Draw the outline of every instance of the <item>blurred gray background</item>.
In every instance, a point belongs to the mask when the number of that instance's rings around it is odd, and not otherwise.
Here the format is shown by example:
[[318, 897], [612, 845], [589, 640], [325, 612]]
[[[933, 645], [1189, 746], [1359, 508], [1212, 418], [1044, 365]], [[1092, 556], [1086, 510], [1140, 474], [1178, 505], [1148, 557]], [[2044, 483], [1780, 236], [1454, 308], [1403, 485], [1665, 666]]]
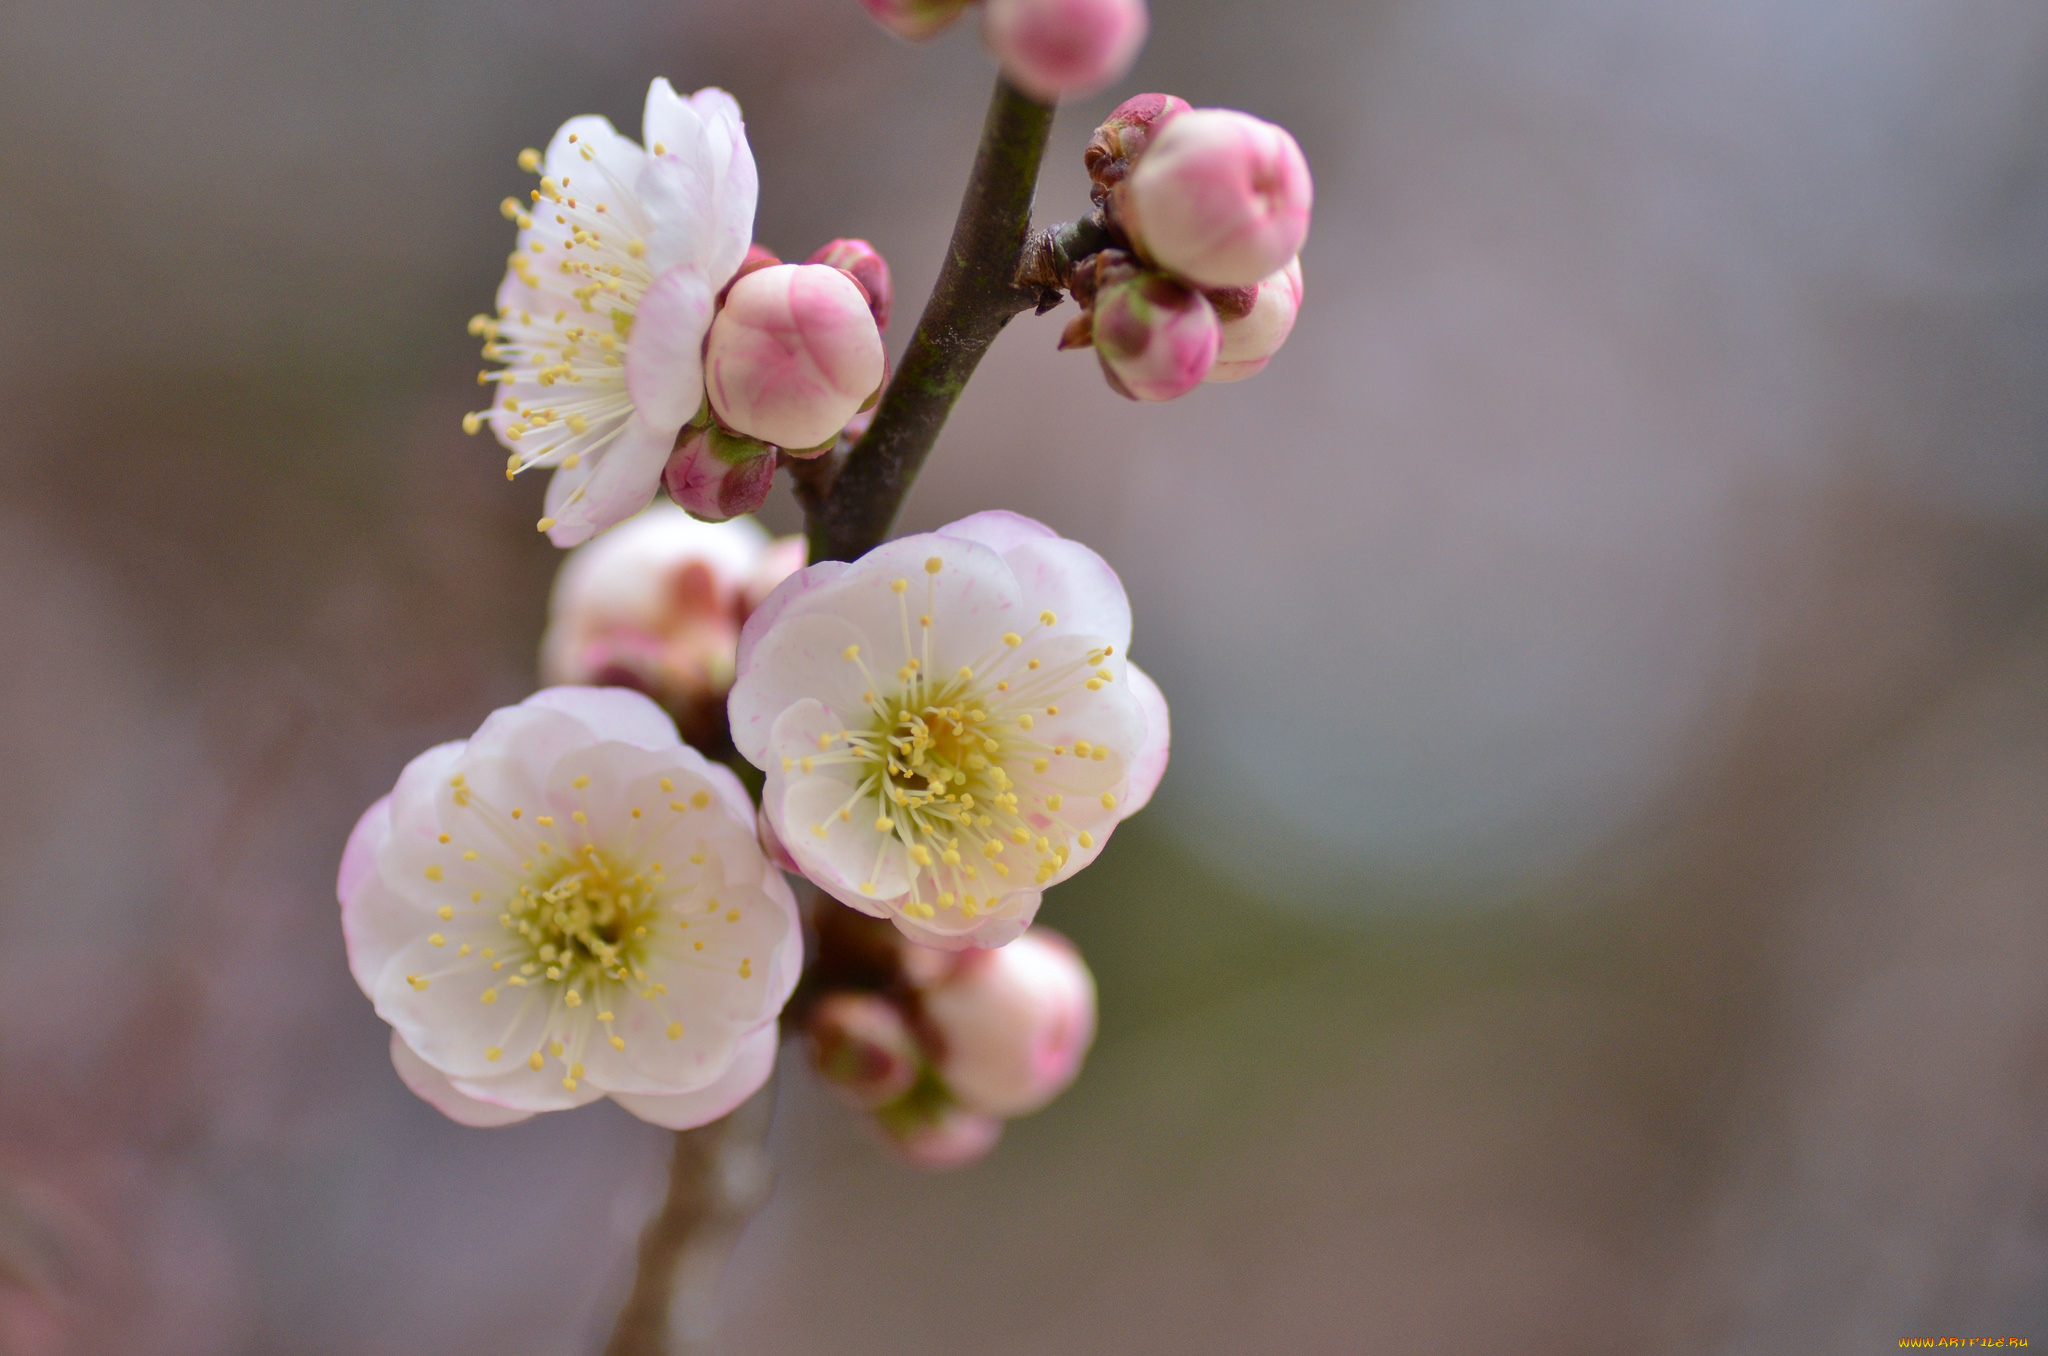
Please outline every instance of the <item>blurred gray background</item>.
[[[1138, 614], [1135, 651], [1174, 702], [1177, 756], [1156, 804], [1042, 914], [1082, 943], [1103, 985], [1102, 1037], [1079, 1085], [974, 1170], [936, 1179], [896, 1166], [788, 1059], [774, 1135], [778, 1188], [733, 1261], [723, 1353], [1863, 1353], [1937, 1335], [2048, 1337], [2048, 8], [1989, 0], [1306, 0], [1283, 7], [1155, 0], [1153, 41], [1128, 81], [1061, 114], [1039, 201], [1044, 221], [1081, 210], [1085, 135], [1118, 97], [1149, 88], [1258, 112], [1298, 134], [1319, 181], [1301, 327], [1265, 375], [1158, 408], [1121, 403], [1048, 320], [1020, 319], [991, 352], [908, 507], [906, 528], [1007, 505], [1092, 543], [1125, 574]], [[331, 878], [347, 828], [412, 754], [527, 693], [554, 552], [531, 528], [541, 492], [457, 426], [477, 396], [466, 316], [488, 306], [509, 242], [515, 152], [586, 110], [634, 128], [648, 79], [726, 86], [743, 102], [763, 181], [758, 237], [798, 258], [834, 234], [871, 237], [897, 268], [899, 345], [935, 272], [991, 76], [970, 24], [920, 49], [889, 41], [847, 0], [28, 1], [0, 7], [0, 645], [0, 1353], [540, 1355], [594, 1351], [627, 1280], [632, 1240], [659, 1184], [665, 1137], [606, 1106], [494, 1133], [458, 1129], [403, 1091], [343, 962]]]

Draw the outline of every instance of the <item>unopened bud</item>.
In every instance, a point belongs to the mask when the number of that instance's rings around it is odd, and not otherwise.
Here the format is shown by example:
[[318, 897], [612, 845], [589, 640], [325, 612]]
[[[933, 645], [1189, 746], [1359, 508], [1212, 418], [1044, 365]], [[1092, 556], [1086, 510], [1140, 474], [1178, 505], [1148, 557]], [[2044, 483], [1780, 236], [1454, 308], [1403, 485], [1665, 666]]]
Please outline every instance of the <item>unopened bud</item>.
[[883, 257], [869, 242], [859, 239], [842, 238], [834, 240], [814, 253], [806, 262], [838, 268], [850, 275], [865, 293], [878, 330], [886, 330], [892, 309], [893, 293], [889, 268]]
[[1070, 942], [1049, 930], [1035, 927], [1002, 948], [966, 953], [943, 981], [922, 993], [924, 1017], [939, 1040], [937, 1071], [956, 1098], [968, 1108], [991, 1116], [1012, 1117], [1040, 1109], [1074, 1080], [1095, 1033], [1096, 999], [1093, 978]]
[[838, 992], [825, 995], [813, 1006], [806, 1020], [814, 1064], [825, 1081], [843, 1098], [861, 1109], [873, 1109], [902, 1097], [916, 1080], [923, 1060], [901, 1010], [885, 998], [873, 993]]
[[1140, 153], [1168, 119], [1190, 107], [1185, 100], [1167, 94], [1149, 93], [1135, 96], [1117, 107], [1094, 131], [1084, 152], [1084, 163], [1094, 186], [1092, 191], [1097, 200], [1125, 178]]
[[716, 425], [685, 428], [665, 467], [662, 478], [672, 501], [700, 520], [715, 523], [756, 511], [768, 496], [776, 461], [774, 449], [757, 440], [738, 435]]
[[1003, 1120], [952, 1103], [909, 1115], [898, 1114], [896, 1107], [884, 1108], [876, 1117], [876, 1123], [897, 1153], [913, 1165], [936, 1172], [960, 1168], [982, 1159], [992, 1150], [1002, 1134]]
[[1125, 277], [1101, 280], [1093, 300], [1091, 336], [1111, 388], [1131, 399], [1161, 402], [1182, 396], [1202, 382], [1213, 366], [1220, 341], [1220, 329], [1213, 307], [1203, 294], [1162, 273], [1124, 268]]
[[1144, 259], [1207, 289], [1254, 285], [1298, 254], [1308, 232], [1313, 190], [1308, 166], [1294, 138], [1283, 129], [1240, 111], [1197, 108], [1170, 118], [1111, 197], [1117, 221]]
[[1009, 80], [1026, 93], [1050, 104], [1065, 96], [1092, 93], [1108, 86], [1128, 71], [1144, 41], [1149, 23], [1145, 0], [985, 0], [984, 38]]
[[965, 9], [967, 0], [862, 0], [864, 7], [880, 24], [899, 37], [911, 40], [918, 40], [930, 37], [949, 25]]
[[826, 266], [781, 264], [747, 275], [735, 283], [710, 329], [706, 347], [706, 386], [712, 407], [726, 427], [785, 449], [811, 449], [831, 441], [878, 389], [884, 374], [884, 349], [875, 321], [860, 287], [842, 270]]
[[758, 243], [752, 243], [739, 267], [720, 292], [718, 298], [718, 305], [723, 305], [733, 286], [739, 279], [759, 270], [777, 265], [782, 262], [774, 253]]
[[1214, 383], [1239, 381], [1262, 370], [1290, 336], [1302, 301], [1302, 276], [1298, 257], [1251, 289], [1232, 289], [1228, 302], [1218, 302], [1216, 293], [1210, 294], [1221, 323], [1221, 339], [1216, 360], [1205, 380]]

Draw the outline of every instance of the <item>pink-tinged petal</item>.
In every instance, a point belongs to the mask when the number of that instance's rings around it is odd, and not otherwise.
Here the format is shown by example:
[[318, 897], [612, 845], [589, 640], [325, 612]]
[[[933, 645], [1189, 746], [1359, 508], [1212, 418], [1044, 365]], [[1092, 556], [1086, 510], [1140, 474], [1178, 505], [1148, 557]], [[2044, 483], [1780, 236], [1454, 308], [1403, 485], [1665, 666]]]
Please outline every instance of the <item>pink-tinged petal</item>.
[[1153, 680], [1133, 663], [1126, 668], [1126, 679], [1142, 710], [1146, 723], [1145, 736], [1129, 767], [1129, 789], [1120, 809], [1125, 817], [1136, 813], [1148, 804], [1168, 764], [1170, 752], [1170, 715], [1164, 696]]
[[1001, 555], [1029, 542], [1058, 539], [1058, 534], [1041, 522], [1008, 510], [988, 510], [973, 514], [940, 528], [933, 535], [979, 544]]
[[337, 897], [344, 907], [362, 882], [374, 874], [376, 855], [390, 835], [390, 812], [391, 796], [387, 794], [376, 802], [360, 817], [345, 846], [337, 877]]
[[695, 267], [709, 275], [710, 240], [717, 214], [717, 184], [712, 174], [711, 155], [701, 123], [684, 131], [688, 139], [681, 148], [670, 146], [664, 155], [650, 155], [634, 186], [650, 225], [646, 238], [646, 264], [656, 274], [680, 266]]
[[731, 279], [749, 253], [758, 201], [758, 174], [737, 102], [723, 90], [708, 86], [691, 96], [690, 103], [703, 120], [711, 153], [716, 186], [713, 209], [713, 225], [705, 257], [706, 273], [721, 285]]
[[745, 274], [730, 289], [705, 341], [705, 381], [709, 402], [727, 428], [790, 450], [815, 448], [832, 439], [876, 392], [885, 372], [885, 353], [868, 299], [851, 276], [837, 268], [818, 264], [778, 264]]
[[612, 1093], [613, 1100], [640, 1119], [676, 1131], [705, 1125], [730, 1113], [762, 1087], [773, 1071], [779, 1036], [777, 1025], [771, 1022], [740, 1040], [730, 1068], [718, 1081], [696, 1091], [670, 1096]]
[[801, 875], [801, 869], [782, 842], [764, 806], [757, 816], [757, 832], [764, 854], [779, 870], [792, 874]]
[[473, 1098], [459, 1091], [448, 1077], [424, 1062], [394, 1030], [391, 1040], [391, 1058], [397, 1073], [409, 1090], [459, 1124], [474, 1128], [493, 1128], [516, 1123], [532, 1118], [534, 1111], [496, 1105]]
[[739, 824], [751, 824], [756, 815], [756, 806], [737, 775], [729, 767], [706, 760], [701, 773], [709, 780], [728, 811]]
[[1022, 595], [1032, 607], [1052, 611], [1058, 620], [1051, 629], [1054, 635], [1092, 636], [1111, 645], [1120, 654], [1128, 649], [1132, 626], [1130, 604], [1119, 577], [1102, 557], [1079, 542], [1056, 537], [1023, 543], [1004, 553], [1004, 561], [1015, 572]]
[[643, 107], [642, 142], [650, 154], [673, 154], [694, 143], [704, 129], [702, 116], [691, 100], [680, 95], [666, 77], [658, 77], [651, 82]]
[[1096, 1032], [1096, 994], [1093, 978], [1072, 944], [1047, 928], [1029, 930], [1008, 945], [969, 956], [921, 994], [923, 1016], [936, 1037], [937, 1071], [961, 1104], [989, 1115], [1011, 1118], [1039, 1110], [1073, 1082]]
[[736, 657], [736, 672], [743, 676], [752, 665], [752, 650], [761, 637], [767, 633], [786, 610], [809, 594], [826, 588], [845, 575], [852, 567], [850, 562], [824, 561], [809, 565], [787, 577], [763, 598], [742, 627]]
[[659, 491], [662, 473], [676, 430], [655, 428], [635, 415], [612, 443], [585, 458], [577, 468], [558, 468], [550, 482], [545, 500], [547, 516], [554, 521], [546, 532], [557, 547], [573, 547], [648, 507]]
[[[821, 612], [809, 612], [790, 617], [767, 637], [759, 651], [759, 662], [737, 680], [727, 703], [734, 747], [756, 767], [768, 768], [774, 724], [790, 707], [809, 698], [821, 702], [831, 711], [830, 719], [845, 723], [864, 719], [862, 696], [868, 685], [867, 672], [875, 664], [889, 661], [874, 657], [875, 643], [869, 633], [843, 617]], [[850, 646], [857, 651], [853, 659], [846, 656]], [[862, 667], [861, 656], [866, 655], [869, 668]]]
[[638, 305], [624, 359], [625, 381], [638, 415], [652, 430], [677, 430], [698, 414], [703, 398], [703, 345], [715, 308], [715, 290], [704, 274], [692, 265], [672, 267], [655, 278]]
[[668, 751], [683, 748], [673, 722], [661, 707], [642, 694], [622, 688], [561, 686], [544, 689], [527, 698], [522, 707], [558, 712], [582, 723], [596, 739], [621, 742], [652, 751]]
[[946, 911], [931, 919], [911, 920], [900, 914], [892, 914], [891, 918], [898, 930], [912, 942], [938, 950], [955, 951], [1004, 947], [1029, 928], [1042, 902], [1042, 892], [1032, 890], [1005, 897], [1002, 914], [984, 915], [973, 920], [961, 919], [956, 911]]

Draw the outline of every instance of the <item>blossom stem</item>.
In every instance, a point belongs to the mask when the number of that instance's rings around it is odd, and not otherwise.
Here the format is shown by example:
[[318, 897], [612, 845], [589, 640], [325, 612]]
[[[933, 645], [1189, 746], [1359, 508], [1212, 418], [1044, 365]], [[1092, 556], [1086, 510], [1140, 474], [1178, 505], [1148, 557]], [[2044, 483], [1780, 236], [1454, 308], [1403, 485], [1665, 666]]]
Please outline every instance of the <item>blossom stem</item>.
[[806, 512], [812, 560], [852, 560], [881, 542], [968, 379], [994, 338], [1014, 315], [1041, 305], [1044, 290], [1019, 280], [1037, 178], [1054, 116], [1053, 106], [1035, 100], [999, 77], [984, 124], [980, 144], [944, 263], [897, 372], [887, 387], [870, 428], [851, 450], [819, 507]]
[[633, 1287], [614, 1325], [603, 1356], [686, 1356], [710, 1350], [719, 1279], [746, 1221], [767, 1197], [769, 1177], [765, 1140], [774, 1105], [773, 1079], [761, 1092], [723, 1119], [674, 1135], [666, 1197], [641, 1234]]

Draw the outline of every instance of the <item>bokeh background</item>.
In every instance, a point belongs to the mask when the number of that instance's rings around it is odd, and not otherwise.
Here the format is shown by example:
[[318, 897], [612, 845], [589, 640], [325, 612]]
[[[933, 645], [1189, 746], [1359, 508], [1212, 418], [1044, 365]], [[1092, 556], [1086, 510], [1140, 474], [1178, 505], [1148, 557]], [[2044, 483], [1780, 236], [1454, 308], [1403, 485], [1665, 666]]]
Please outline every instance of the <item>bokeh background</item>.
[[[1043, 913], [1085, 947], [1103, 986], [1102, 1036], [1080, 1084], [971, 1171], [932, 1179], [888, 1161], [789, 1058], [773, 1133], [777, 1189], [734, 1256], [719, 1353], [1866, 1353], [1937, 1335], [2048, 1337], [2048, 8], [1989, 0], [1302, 0], [1282, 6], [1155, 0], [1153, 42], [1119, 89], [1061, 113], [1039, 201], [1043, 221], [1081, 210], [1085, 135], [1117, 97], [1148, 88], [1254, 111], [1296, 131], [1319, 179], [1302, 325], [1267, 374], [1157, 409], [1121, 403], [1046, 321], [1019, 320], [993, 350], [911, 500], [906, 528], [1007, 505], [1092, 543], [1125, 574], [1139, 617], [1135, 652], [1174, 701], [1177, 755], [1158, 801]], [[897, 267], [899, 345], [936, 269], [990, 79], [970, 24], [921, 49], [889, 41], [847, 0], [16, 0], [0, 16], [0, 1133], [0, 1352], [37, 1355], [588, 1353], [601, 1341], [661, 1175], [665, 1136], [605, 1106], [488, 1134], [456, 1128], [403, 1091], [343, 962], [331, 878], [347, 828], [412, 754], [527, 693], [554, 553], [534, 531], [540, 484], [505, 485], [499, 452], [457, 431], [478, 362], [463, 321], [488, 304], [511, 234], [493, 204], [522, 185], [513, 154], [584, 110], [633, 126], [652, 75], [736, 92], [763, 172], [759, 238], [798, 257], [834, 234], [873, 238]]]

